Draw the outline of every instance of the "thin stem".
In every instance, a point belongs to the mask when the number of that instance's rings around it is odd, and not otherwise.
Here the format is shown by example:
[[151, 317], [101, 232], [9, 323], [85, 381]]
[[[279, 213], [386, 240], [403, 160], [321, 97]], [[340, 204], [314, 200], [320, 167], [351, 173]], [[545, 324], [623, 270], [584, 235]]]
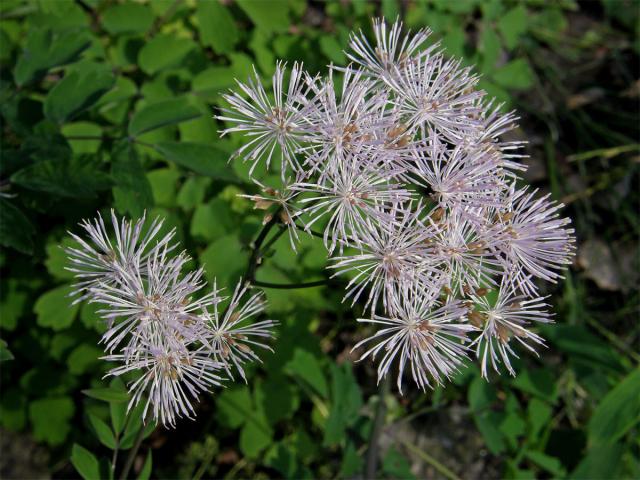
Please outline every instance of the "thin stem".
[[278, 208], [273, 214], [271, 218], [263, 227], [255, 241], [253, 242], [252, 251], [244, 277], [245, 282], [254, 283], [256, 271], [261, 259], [261, 246], [269, 232], [277, 222], [281, 208]]
[[133, 464], [138, 451], [140, 447], [144, 436], [145, 428], [144, 421], [136, 436], [132, 449], [130, 450], [124, 467], [119, 478], [122, 480], [126, 480]]
[[284, 233], [287, 229], [286, 225], [282, 224], [281, 226], [280, 224], [280, 229], [261, 249], [263, 253], [266, 253], [269, 249]]
[[386, 409], [385, 398], [388, 394], [390, 389], [390, 381], [387, 375], [380, 382], [378, 388], [378, 404], [375, 412], [374, 423], [371, 433], [367, 453], [365, 471], [365, 479], [371, 479], [376, 478], [378, 456], [379, 440], [384, 428]]
[[458, 476], [435, 458], [417, 447], [410, 442], [405, 439], [400, 438], [395, 436], [392, 436], [395, 440], [400, 442], [403, 446], [413, 453], [418, 456], [424, 461], [431, 465], [440, 473], [445, 477], [450, 480], [462, 480]]
[[280, 284], [267, 282], [263, 282], [256, 280], [254, 280], [251, 285], [264, 288], [279, 289], [292, 289], [309, 288], [327, 285], [328, 280], [321, 280], [312, 282], [308, 282], [285, 284]]
[[122, 427], [121, 432], [115, 435], [115, 445], [112, 457], [112, 466], [111, 464], [112, 478], [115, 474], [116, 466], [119, 453], [120, 445], [120, 438], [121, 434], [125, 432], [130, 420], [132, 416], [132, 410], [128, 410], [126, 413], [125, 421]]

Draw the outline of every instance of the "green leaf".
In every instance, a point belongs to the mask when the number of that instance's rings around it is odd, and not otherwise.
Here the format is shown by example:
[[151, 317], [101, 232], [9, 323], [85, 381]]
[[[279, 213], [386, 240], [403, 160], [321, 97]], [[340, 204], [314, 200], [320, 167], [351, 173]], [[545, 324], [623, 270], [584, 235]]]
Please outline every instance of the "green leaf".
[[296, 348], [294, 351], [293, 357], [285, 366], [285, 372], [289, 374], [297, 377], [302, 381], [310, 385], [318, 393], [325, 399], [328, 395], [328, 387], [326, 379], [323, 373], [317, 357], [307, 350]]
[[285, 376], [278, 376], [276, 377], [269, 377], [263, 384], [256, 384], [255, 391], [256, 401], [264, 412], [270, 424], [274, 425], [281, 420], [292, 417], [299, 407], [300, 404], [299, 391]]
[[20, 86], [44, 76], [50, 68], [72, 62], [92, 43], [84, 31], [71, 30], [55, 32], [36, 28], [30, 28], [22, 55], [18, 59], [14, 72], [15, 83]]
[[207, 241], [212, 241], [225, 235], [231, 234], [235, 226], [235, 215], [226, 201], [218, 198], [215, 198], [206, 204], [197, 206], [192, 218], [190, 232], [194, 238], [201, 238]]
[[611, 479], [618, 478], [621, 469], [624, 450], [623, 444], [615, 443], [610, 444], [601, 444], [589, 449], [587, 453], [568, 478], [578, 480], [591, 479]]
[[120, 403], [129, 401], [129, 396], [127, 392], [123, 387], [118, 387], [113, 385], [108, 388], [98, 388], [83, 390], [82, 393], [92, 398], [103, 401], [108, 402]]
[[231, 182], [237, 182], [238, 178], [229, 162], [229, 155], [228, 153], [213, 146], [205, 144], [189, 142], [162, 142], [155, 145], [156, 150], [168, 160], [202, 175], [206, 175], [216, 179]]
[[86, 449], [75, 443], [72, 448], [71, 462], [83, 479], [88, 480], [95, 480], [101, 478], [99, 465], [98, 461], [94, 455]]
[[[0, 302], [0, 328], [10, 331], [15, 330], [19, 320], [25, 311], [26, 304], [29, 296], [27, 292], [22, 290], [20, 282], [15, 279], [7, 279], [9, 280], [0, 284], [1, 299]], [[2, 207], [0, 201], [0, 211]]]
[[622, 437], [640, 421], [640, 368], [637, 369], [629, 374], [604, 397], [593, 413], [588, 425], [588, 442], [590, 446], [613, 443]]
[[382, 463], [382, 470], [392, 478], [407, 479], [414, 479], [416, 478], [411, 471], [409, 462], [404, 455], [401, 454], [395, 447], [391, 447], [387, 451]]
[[239, 444], [241, 451], [249, 458], [257, 458], [259, 454], [273, 442], [273, 432], [262, 412], [254, 411], [251, 417], [245, 424], [240, 433]]
[[[26, 216], [11, 202], [3, 198], [0, 198], [0, 245], [13, 248], [18, 251], [27, 254], [33, 253], [33, 236], [35, 233], [35, 228]], [[3, 325], [6, 322], [2, 320]]]
[[177, 98], [157, 102], [146, 106], [134, 113], [128, 127], [128, 132], [130, 136], [137, 137], [143, 133], [163, 127], [199, 117], [201, 113], [197, 108], [191, 105], [183, 98]]
[[115, 78], [110, 67], [105, 64], [99, 64], [91, 62], [87, 62], [75, 68], [69, 70], [62, 80], [58, 82], [48, 93], [44, 103], [44, 112], [46, 117], [60, 125], [95, 104], [102, 95], [112, 88], [115, 83]]
[[339, 65], [345, 64], [346, 58], [342, 46], [336, 37], [329, 35], [324, 35], [319, 39], [320, 48], [322, 52], [330, 61], [334, 62]]
[[152, 75], [164, 69], [171, 67], [180, 63], [190, 51], [198, 46], [192, 40], [185, 38], [176, 37], [176, 35], [162, 34], [155, 37], [144, 45], [140, 51], [138, 57], [138, 63], [141, 69], [147, 74]]
[[224, 425], [230, 428], [239, 428], [245, 421], [247, 416], [253, 411], [251, 394], [247, 386], [237, 387], [224, 390], [217, 397], [216, 403], [217, 407], [216, 413], [219, 421]]
[[74, 413], [75, 407], [72, 401], [69, 397], [50, 397], [32, 401], [29, 406], [29, 417], [33, 427], [33, 435], [35, 439], [46, 442], [50, 445], [58, 445], [64, 442], [71, 428], [70, 421]]
[[17, 388], [4, 388], [0, 397], [0, 424], [6, 429], [12, 431], [19, 431], [24, 429], [26, 422], [26, 413], [27, 399], [24, 392]]
[[552, 413], [552, 408], [546, 403], [536, 398], [534, 398], [529, 401], [528, 408], [528, 415], [529, 427], [528, 438], [531, 440], [536, 440], [542, 428], [547, 424], [551, 417]]
[[476, 376], [469, 387], [468, 394], [468, 401], [471, 408], [474, 412], [477, 412], [488, 409], [497, 399], [497, 395], [495, 391], [495, 387], [479, 376]]
[[281, 0], [237, 0], [237, 4], [241, 7], [255, 25], [259, 29], [265, 32], [283, 32], [287, 31], [290, 25], [289, 11]]
[[332, 445], [342, 441], [345, 436], [346, 428], [354, 423], [358, 418], [359, 411], [362, 405], [362, 394], [354, 376], [350, 364], [345, 362], [341, 365], [331, 364], [332, 385], [331, 392], [331, 404], [329, 416], [326, 423], [323, 444], [326, 446]]
[[504, 39], [506, 47], [511, 50], [517, 46], [520, 36], [527, 31], [528, 15], [526, 7], [522, 5], [518, 5], [510, 10], [499, 19], [497, 26]]
[[239, 39], [239, 31], [231, 14], [228, 9], [224, 5], [217, 1], [203, 1], [197, 3], [196, 18], [198, 22], [198, 30], [200, 34], [200, 38], [203, 44], [211, 47], [216, 53], [221, 54], [230, 53], [234, 51], [234, 47]]
[[526, 453], [526, 457], [535, 464], [541, 468], [555, 476], [553, 477], [564, 478], [566, 475], [566, 471], [559, 459], [545, 454], [541, 452], [537, 451], [529, 451]]
[[474, 420], [477, 427], [483, 437], [490, 452], [497, 455], [504, 451], [506, 447], [501, 433], [498, 426], [503, 416], [495, 412], [486, 411], [484, 412], [474, 414]]
[[100, 362], [100, 357], [104, 355], [104, 351], [90, 344], [84, 343], [75, 348], [70, 354], [66, 361], [70, 372], [75, 375], [79, 375], [89, 371]]
[[154, 17], [152, 10], [148, 6], [137, 3], [131, 2], [119, 5], [113, 5], [106, 9], [102, 15], [102, 25], [105, 30], [113, 35], [126, 33], [133, 34], [143, 34], [147, 32], [153, 23]]
[[352, 478], [356, 473], [361, 471], [364, 463], [361, 455], [359, 455], [353, 441], [347, 441], [346, 447], [343, 451], [343, 455], [340, 468], [340, 478]]
[[96, 416], [92, 414], [88, 414], [89, 421], [100, 442], [106, 446], [111, 449], [115, 449], [116, 445], [115, 438], [112, 430], [106, 423]]
[[128, 214], [136, 218], [140, 218], [145, 210], [149, 209], [153, 206], [154, 202], [151, 186], [140, 161], [137, 153], [130, 143], [124, 141], [115, 145], [113, 150], [112, 157], [111, 175], [115, 183], [113, 190], [115, 208], [122, 214]]
[[[66, 138], [73, 152], [77, 154], [90, 153], [96, 153], [101, 145], [102, 129], [98, 124], [89, 122], [79, 121], [81, 122], [67, 123], [61, 127], [61, 132]], [[70, 137], [81, 137], [77, 139], [69, 138]]]
[[180, 172], [173, 168], [160, 168], [148, 172], [146, 176], [151, 187], [154, 203], [159, 206], [171, 207], [175, 204], [176, 198], [177, 183], [180, 177]]
[[481, 71], [484, 73], [488, 73], [492, 72], [500, 55], [500, 39], [490, 25], [484, 23], [479, 42], [479, 50], [482, 54]]
[[177, 204], [185, 211], [189, 211], [195, 208], [203, 202], [207, 191], [211, 184], [211, 179], [199, 176], [194, 176], [186, 179], [179, 191], [176, 200]]
[[41, 161], [20, 170], [11, 176], [11, 182], [31, 190], [44, 192], [63, 197], [78, 198], [88, 198], [97, 197], [97, 192], [111, 188], [112, 182], [111, 177], [100, 169], [99, 159], [93, 156], [85, 155], [80, 155], [65, 159]]
[[149, 450], [146, 457], [145, 462], [137, 478], [139, 480], [149, 480], [151, 474], [152, 468], [152, 452], [153, 451]]
[[207, 279], [211, 280], [216, 276], [219, 285], [230, 285], [233, 280], [240, 276], [246, 266], [246, 253], [240, 240], [237, 234], [230, 234], [218, 239], [209, 245], [209, 247], [200, 254], [200, 261], [206, 272]]
[[0, 340], [0, 363], [5, 361], [12, 360], [15, 358], [14, 356], [9, 349], [6, 341], [1, 339]]
[[546, 400], [550, 403], [555, 403], [557, 396], [557, 392], [555, 378], [554, 374], [548, 369], [540, 368], [538, 369], [524, 369], [512, 382], [512, 386], [530, 394], [537, 396], [542, 399]]
[[493, 76], [495, 83], [505, 88], [516, 89], [529, 89], [533, 84], [534, 74], [526, 60], [520, 58], [511, 61], [494, 71]]
[[34, 311], [37, 316], [37, 324], [43, 327], [49, 327], [56, 331], [59, 331], [69, 327], [75, 318], [79, 308], [79, 304], [72, 305], [73, 299], [68, 297], [73, 290], [73, 287], [65, 285], [65, 286], [58, 287], [45, 293], [39, 297], [34, 306]]

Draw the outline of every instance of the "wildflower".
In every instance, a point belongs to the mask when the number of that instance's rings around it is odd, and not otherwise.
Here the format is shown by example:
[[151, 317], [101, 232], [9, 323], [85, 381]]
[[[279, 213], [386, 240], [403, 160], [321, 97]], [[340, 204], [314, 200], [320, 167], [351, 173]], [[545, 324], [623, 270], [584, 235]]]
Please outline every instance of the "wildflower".
[[544, 345], [544, 339], [526, 328], [531, 325], [537, 323], [551, 323], [551, 316], [544, 308], [549, 306], [545, 302], [543, 297], [530, 298], [518, 292], [516, 284], [511, 277], [505, 276], [501, 282], [495, 304], [492, 304], [487, 296], [472, 295], [476, 308], [469, 312], [468, 317], [471, 323], [481, 330], [481, 334], [472, 342], [471, 346], [475, 346], [477, 358], [480, 360], [482, 377], [487, 378], [488, 363], [499, 373], [499, 364], [503, 363], [511, 375], [516, 375], [510, 361], [510, 357], [518, 357], [512, 346], [512, 339], [516, 341], [527, 349], [535, 354], [534, 345]]
[[442, 383], [443, 378], [449, 378], [457, 369], [466, 355], [467, 334], [475, 328], [465, 321], [466, 308], [463, 303], [457, 300], [439, 306], [433, 295], [414, 284], [402, 286], [399, 296], [393, 298], [390, 310], [391, 316], [374, 315], [370, 318], [360, 318], [359, 322], [374, 324], [381, 327], [374, 335], [359, 342], [354, 349], [369, 343], [376, 343], [360, 357], [360, 361], [370, 356], [374, 358], [379, 354], [383, 355], [378, 365], [378, 382], [388, 374], [394, 361], [398, 366], [397, 388], [402, 394], [402, 379], [405, 368], [409, 366], [414, 383], [423, 390], [431, 386], [430, 377], [438, 384]]
[[244, 370], [242, 365], [248, 361], [261, 361], [254, 349], [255, 347], [272, 351], [270, 347], [264, 343], [264, 339], [273, 338], [272, 328], [278, 323], [272, 320], [267, 320], [251, 323], [251, 319], [263, 311], [266, 303], [261, 292], [252, 295], [242, 304], [240, 303], [250, 287], [241, 281], [237, 285], [229, 304], [221, 314], [217, 305], [214, 305], [212, 313], [207, 312], [203, 315], [207, 325], [206, 342], [210, 347], [213, 358], [222, 365], [229, 375], [233, 378], [231, 367], [235, 368], [246, 383], [247, 381]]

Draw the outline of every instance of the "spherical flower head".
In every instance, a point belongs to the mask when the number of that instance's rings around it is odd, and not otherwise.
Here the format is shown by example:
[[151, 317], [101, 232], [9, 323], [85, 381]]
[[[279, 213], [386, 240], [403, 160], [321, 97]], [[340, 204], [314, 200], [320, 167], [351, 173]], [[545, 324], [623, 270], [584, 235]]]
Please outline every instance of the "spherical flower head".
[[415, 284], [403, 286], [398, 296], [393, 298], [389, 316], [374, 315], [370, 318], [358, 319], [359, 322], [374, 324], [380, 328], [374, 335], [358, 343], [354, 349], [369, 343], [376, 344], [363, 354], [360, 360], [370, 357], [375, 358], [378, 354], [382, 355], [378, 368], [378, 381], [389, 374], [392, 364], [397, 363], [398, 370], [397, 385], [398, 389], [402, 394], [402, 379], [405, 368], [410, 368], [412, 378], [418, 387], [424, 390], [431, 385], [431, 380], [438, 384], [455, 373], [462, 361], [466, 356], [467, 334], [475, 328], [465, 321], [466, 307], [459, 301], [453, 301], [439, 306], [434, 296]]
[[471, 323], [481, 330], [481, 334], [473, 342], [471, 346], [475, 346], [476, 354], [481, 364], [481, 373], [484, 378], [488, 378], [488, 369], [489, 363], [496, 372], [500, 373], [499, 365], [503, 363], [511, 375], [516, 375], [509, 358], [518, 356], [513, 347], [514, 341], [522, 346], [527, 350], [537, 355], [534, 346], [539, 345], [544, 346], [544, 340], [537, 334], [528, 329], [538, 323], [548, 323], [552, 321], [551, 316], [546, 309], [547, 305], [542, 297], [530, 298], [518, 292], [517, 286], [509, 276], [504, 276], [500, 285], [496, 299], [493, 303], [488, 296], [482, 296], [474, 295], [469, 305], [471, 309], [467, 315]]

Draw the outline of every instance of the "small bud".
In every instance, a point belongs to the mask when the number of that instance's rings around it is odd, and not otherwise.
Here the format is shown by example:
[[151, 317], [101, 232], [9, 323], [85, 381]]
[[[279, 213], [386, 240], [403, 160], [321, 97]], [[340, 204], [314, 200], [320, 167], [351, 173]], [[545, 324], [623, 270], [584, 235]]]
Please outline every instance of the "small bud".
[[263, 217], [263, 222], [262, 220], [263, 225], [265, 225], [270, 222], [273, 218], [273, 215], [269, 213]]
[[270, 208], [274, 203], [273, 201], [261, 198], [258, 198], [254, 199], [255, 204], [254, 205], [254, 209], [266, 210]]
[[478, 288], [475, 290], [475, 294], [479, 296], [485, 296], [488, 292], [489, 290], [486, 288], [480, 287], [482, 288]]

